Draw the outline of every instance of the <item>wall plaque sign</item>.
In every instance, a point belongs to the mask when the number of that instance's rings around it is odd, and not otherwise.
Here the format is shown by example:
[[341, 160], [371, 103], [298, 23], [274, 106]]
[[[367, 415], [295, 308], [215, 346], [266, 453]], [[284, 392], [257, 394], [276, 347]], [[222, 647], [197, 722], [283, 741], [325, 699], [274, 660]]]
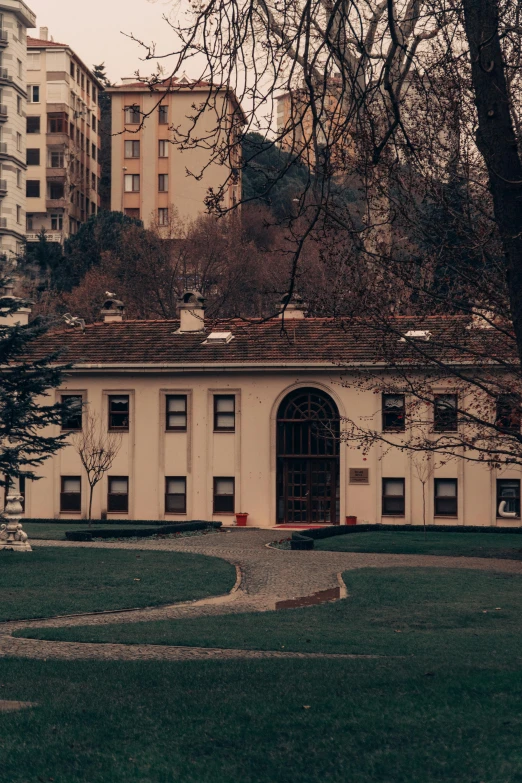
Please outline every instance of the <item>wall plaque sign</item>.
[[369, 484], [369, 468], [349, 468], [349, 484]]

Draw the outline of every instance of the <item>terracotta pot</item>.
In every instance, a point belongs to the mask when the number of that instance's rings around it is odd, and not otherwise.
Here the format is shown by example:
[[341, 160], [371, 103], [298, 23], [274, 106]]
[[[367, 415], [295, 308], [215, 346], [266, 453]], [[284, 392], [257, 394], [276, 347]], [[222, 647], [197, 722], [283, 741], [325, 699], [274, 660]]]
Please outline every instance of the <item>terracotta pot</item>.
[[352, 526], [357, 524], [357, 517], [355, 516], [346, 516], [346, 525], [352, 525]]
[[237, 512], [235, 516], [236, 516], [236, 520], [237, 526], [246, 526], [247, 524], [248, 513], [242, 512]]

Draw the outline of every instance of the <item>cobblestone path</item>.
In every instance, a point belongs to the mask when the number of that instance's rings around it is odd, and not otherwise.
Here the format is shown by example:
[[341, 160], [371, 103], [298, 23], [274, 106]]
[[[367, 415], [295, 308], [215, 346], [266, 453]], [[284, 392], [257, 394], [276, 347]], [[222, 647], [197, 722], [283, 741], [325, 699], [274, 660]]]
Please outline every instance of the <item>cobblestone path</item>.
[[46, 620], [16, 621], [0, 624], [0, 658], [5, 656], [45, 659], [162, 660], [188, 660], [218, 658], [256, 658], [366, 657], [362, 656], [324, 656], [320, 654], [176, 647], [149, 645], [92, 644], [69, 642], [54, 642], [11, 637], [12, 631], [24, 627], [55, 627], [132, 622], [256, 611], [273, 610], [278, 602], [309, 596], [318, 592], [338, 588], [340, 575], [344, 571], [361, 568], [418, 567], [459, 568], [522, 574], [522, 561], [516, 561], [459, 557], [349, 553], [318, 551], [295, 552], [268, 548], [266, 544], [283, 536], [276, 530], [232, 530], [210, 535], [150, 541], [107, 543], [99, 542], [87, 543], [32, 541], [33, 546], [109, 548], [188, 552], [220, 557], [235, 565], [242, 579], [229, 595], [167, 606], [54, 618]]

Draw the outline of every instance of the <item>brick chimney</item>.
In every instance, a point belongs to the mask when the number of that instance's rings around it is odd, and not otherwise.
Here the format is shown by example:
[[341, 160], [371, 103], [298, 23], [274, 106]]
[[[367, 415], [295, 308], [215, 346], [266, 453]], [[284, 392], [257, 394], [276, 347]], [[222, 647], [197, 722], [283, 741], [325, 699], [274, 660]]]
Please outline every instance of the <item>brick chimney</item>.
[[179, 301], [180, 321], [180, 326], [179, 333], [185, 333], [203, 331], [205, 327], [205, 299], [199, 291], [195, 290], [185, 290]]
[[39, 36], [40, 40], [47, 41], [49, 40], [49, 31], [48, 27], [40, 27], [39, 30]]
[[100, 312], [103, 323], [122, 322], [125, 310], [123, 302], [114, 298], [108, 298], [105, 302]]

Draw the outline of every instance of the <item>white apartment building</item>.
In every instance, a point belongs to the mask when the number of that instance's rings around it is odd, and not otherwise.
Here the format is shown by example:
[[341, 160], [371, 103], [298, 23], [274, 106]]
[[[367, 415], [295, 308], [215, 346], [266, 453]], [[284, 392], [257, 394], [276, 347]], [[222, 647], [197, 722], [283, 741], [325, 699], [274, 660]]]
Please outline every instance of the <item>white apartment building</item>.
[[38, 39], [29, 37], [27, 43], [27, 180], [26, 185], [27, 211], [25, 237], [27, 241], [37, 241], [40, 230], [45, 229], [49, 241], [60, 242], [78, 230], [78, 226], [99, 210], [100, 147], [99, 132], [100, 111], [98, 103], [98, 93], [103, 87], [72, 49], [66, 44], [56, 42], [49, 38], [48, 29], [41, 27]]
[[27, 29], [36, 27], [36, 16], [21, 0], [0, 0], [0, 252], [12, 261], [22, 251], [25, 235], [26, 173], [26, 110], [27, 94], [26, 90], [27, 36]]

